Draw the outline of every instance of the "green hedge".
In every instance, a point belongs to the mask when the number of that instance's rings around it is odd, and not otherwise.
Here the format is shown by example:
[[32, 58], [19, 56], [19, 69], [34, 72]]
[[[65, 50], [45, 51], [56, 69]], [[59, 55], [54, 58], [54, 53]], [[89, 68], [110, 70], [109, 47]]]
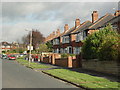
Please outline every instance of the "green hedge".
[[109, 25], [104, 28], [100, 30], [99, 31], [92, 34], [88, 36], [84, 42], [82, 49], [83, 58], [88, 60], [91, 59], [107, 60], [117, 60], [119, 59], [120, 47], [120, 35], [114, 30], [113, 30], [111, 25]]

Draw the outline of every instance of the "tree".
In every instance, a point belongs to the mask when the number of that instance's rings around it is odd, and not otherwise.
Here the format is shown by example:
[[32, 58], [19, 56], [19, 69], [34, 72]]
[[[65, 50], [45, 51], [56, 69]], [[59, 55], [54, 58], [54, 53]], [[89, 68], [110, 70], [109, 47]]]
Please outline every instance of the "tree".
[[117, 60], [119, 56], [120, 50], [120, 40], [119, 42], [120, 38], [120, 35], [114, 30], [113, 30], [111, 25], [109, 25], [104, 28], [100, 30], [99, 31], [92, 34], [88, 36], [84, 42], [82, 49], [83, 58], [88, 59], [94, 59], [98, 58], [100, 60]]
[[32, 33], [32, 44], [35, 50], [38, 46], [39, 48], [39, 44], [43, 43], [44, 39], [45, 39], [41, 33], [42, 32], [40, 32], [37, 30], [33, 30]]
[[52, 46], [53, 46], [51, 42], [47, 42], [46, 44], [48, 48], [49, 51], [52, 51]]
[[119, 54], [120, 56], [120, 35], [118, 34], [114, 35], [113, 33], [112, 35], [108, 35], [106, 36], [101, 44], [101, 47], [99, 49], [99, 57], [97, 57], [101, 60], [119, 60], [120, 59]]
[[45, 44], [40, 44], [39, 47], [38, 51], [41, 52], [48, 52], [49, 51], [47, 45]]
[[[33, 48], [35, 51], [37, 47], [38, 49], [39, 45], [39, 44], [43, 43], [44, 39], [45, 39], [43, 35], [40, 31], [36, 30], [32, 30], [32, 42]], [[22, 40], [24, 44], [28, 45], [30, 42], [29, 43], [30, 39], [30, 32], [27, 36], [23, 36]]]

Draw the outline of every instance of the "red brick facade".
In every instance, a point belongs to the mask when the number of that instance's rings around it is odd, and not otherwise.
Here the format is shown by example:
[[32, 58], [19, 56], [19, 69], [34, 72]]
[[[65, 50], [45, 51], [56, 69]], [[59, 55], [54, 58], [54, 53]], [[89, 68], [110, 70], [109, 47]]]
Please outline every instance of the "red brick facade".
[[[53, 44], [53, 49], [55, 53], [71, 53], [76, 54], [81, 52], [78, 52], [80, 48], [81, 48], [83, 44], [82, 41], [85, 38], [81, 37], [79, 37], [80, 35], [82, 35], [86, 37], [88, 35], [93, 33], [97, 31], [99, 31], [100, 26], [108, 21], [114, 17], [116, 17], [120, 15], [120, 11], [118, 10], [117, 10], [114, 15], [114, 16], [111, 14], [107, 14], [101, 18], [99, 20], [98, 17], [98, 13], [97, 11], [93, 11], [92, 16], [92, 24], [91, 22], [87, 21], [81, 24], [80, 23], [80, 19], [76, 19], [75, 22], [75, 26], [69, 29], [69, 28], [68, 24], [65, 24], [64, 28], [64, 32], [62, 33], [60, 33], [59, 28], [56, 32], [56, 35], [55, 33], [55, 32], [54, 32], [47, 37], [46, 40], [47, 41], [51, 41], [53, 43], [55, 38], [56, 39], [57, 39], [58, 44], [57, 42], [57, 44]], [[120, 22], [116, 24], [118, 24], [118, 31], [120, 31], [119, 27], [120, 23]], [[77, 34], [78, 35], [79, 39], [80, 38], [82, 39], [77, 41]], [[87, 25], [88, 22], [89, 22], [90, 25]], [[72, 33], [73, 32], [75, 33]]]

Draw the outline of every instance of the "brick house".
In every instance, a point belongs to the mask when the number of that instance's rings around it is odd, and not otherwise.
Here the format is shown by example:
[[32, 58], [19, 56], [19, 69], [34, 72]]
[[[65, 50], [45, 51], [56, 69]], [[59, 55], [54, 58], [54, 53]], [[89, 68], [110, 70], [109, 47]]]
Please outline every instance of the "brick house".
[[98, 18], [98, 13], [97, 11], [93, 11], [92, 16], [92, 22], [88, 21], [86, 21], [81, 24], [80, 25], [80, 20], [78, 19], [76, 19], [75, 24], [75, 26], [69, 29], [69, 28], [68, 24], [65, 24], [64, 28], [64, 32], [60, 34], [60, 33], [56, 35], [50, 40], [53, 44], [53, 52], [56, 53], [64, 53], [79, 54], [81, 52], [81, 48], [83, 44], [81, 41], [85, 39], [88, 35], [93, 33], [94, 32], [99, 30], [105, 26], [106, 25], [108, 24], [106, 23], [112, 22], [114, 26], [115, 25], [116, 25], [117, 22], [115, 23], [116, 20], [118, 20], [119, 16], [119, 11], [120, 10], [116, 11], [114, 15], [112, 14], [108, 14], [108, 13], [100, 18]]
[[1, 42], [0, 45], [0, 52], [10, 50], [11, 48], [11, 44], [7, 42]]
[[[95, 19], [92, 19], [93, 24], [87, 29], [88, 34], [91, 34], [96, 31], [100, 30], [101, 28], [103, 28], [104, 25], [105, 25], [105, 23], [107, 23], [109, 20], [113, 19], [115, 16], [113, 14], [110, 14], [108, 13], [100, 18], [98, 19], [98, 15], [95, 14], [98, 14], [98, 12], [97, 11], [93, 11], [92, 18], [95, 18]], [[96, 18], [95, 17], [96, 17]], [[96, 20], [97, 19], [97, 20]], [[95, 20], [95, 21], [94, 21]]]
[[120, 10], [117, 10], [114, 15], [116, 16], [104, 24], [105, 27], [109, 22], [112, 26], [114, 30], [115, 29], [116, 29], [120, 35]]

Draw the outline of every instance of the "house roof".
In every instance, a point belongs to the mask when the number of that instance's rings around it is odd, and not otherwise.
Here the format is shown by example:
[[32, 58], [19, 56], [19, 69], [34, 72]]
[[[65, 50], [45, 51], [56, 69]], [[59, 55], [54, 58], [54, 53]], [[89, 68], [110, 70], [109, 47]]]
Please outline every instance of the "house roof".
[[93, 23], [89, 21], [84, 21], [86, 22], [82, 23], [80, 27], [70, 33], [75, 33], [73, 34], [78, 33], [81, 31], [88, 29], [89, 26], [93, 24]]
[[[73, 28], [70, 28], [67, 32], [62, 35], [63, 36], [65, 36], [69, 34], [75, 30], [77, 29], [75, 27], [71, 27]], [[80, 26], [79, 25], [79, 27], [80, 27]]]
[[75, 27], [71, 28], [68, 32], [63, 35], [64, 36], [71, 34], [74, 34], [80, 32], [82, 30], [84, 30], [88, 28], [88, 25], [89, 27], [92, 23], [90, 21], [86, 21], [84, 22], [79, 26], [76, 28]]
[[107, 25], [109, 23], [113, 24], [119, 22], [120, 22], [120, 15], [118, 16], [117, 16], [113, 18], [104, 24]]
[[73, 32], [71, 31], [75, 30], [75, 27], [73, 27], [71, 28], [65, 32], [62, 33], [58, 36], [53, 39], [66, 35], [68, 33]]
[[94, 21], [93, 25], [92, 25], [87, 29], [93, 29], [91, 30], [98, 29], [100, 27], [104, 26], [105, 23], [115, 17], [111, 14], [107, 14], [105, 15], [99, 19], [95, 22]]
[[12, 45], [10, 43], [6, 42], [2, 42], [2, 43], [3, 46], [7, 46]]

